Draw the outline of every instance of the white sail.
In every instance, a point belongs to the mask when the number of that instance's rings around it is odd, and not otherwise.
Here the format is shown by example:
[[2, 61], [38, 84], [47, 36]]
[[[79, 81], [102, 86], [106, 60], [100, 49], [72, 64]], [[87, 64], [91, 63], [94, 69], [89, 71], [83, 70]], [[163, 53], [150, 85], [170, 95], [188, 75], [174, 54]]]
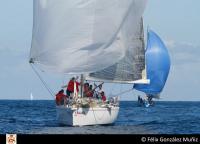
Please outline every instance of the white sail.
[[132, 44], [137, 48], [138, 42], [134, 43], [137, 33], [138, 26], [140, 22], [145, 6], [147, 0], [34, 0], [34, 20], [33, 31], [32, 46], [30, 54], [30, 61], [41, 66], [46, 70], [50, 70], [62, 73], [85, 73], [96, 72], [104, 69], [117, 63], [125, 57]]
[[33, 96], [31, 92], [30, 96], [30, 100], [33, 100]]
[[[86, 79], [90, 80], [103, 81], [111, 82], [128, 83], [136, 83], [138, 79], [142, 79], [142, 72], [145, 68], [145, 52], [144, 37], [143, 26], [143, 22], [142, 18], [141, 21], [137, 23], [134, 23], [134, 19], [133, 15], [129, 15], [129, 21], [126, 21], [126, 24], [124, 25], [124, 29], [121, 30], [129, 30], [129, 34], [126, 38], [130, 40], [126, 42], [128, 48], [127, 50], [124, 58], [115, 64], [107, 68], [97, 72], [89, 74]], [[134, 26], [134, 27], [130, 24], [132, 23], [136, 24]], [[142, 82], [140, 83], [144, 83], [146, 82]], [[133, 22], [128, 22], [131, 21]]]

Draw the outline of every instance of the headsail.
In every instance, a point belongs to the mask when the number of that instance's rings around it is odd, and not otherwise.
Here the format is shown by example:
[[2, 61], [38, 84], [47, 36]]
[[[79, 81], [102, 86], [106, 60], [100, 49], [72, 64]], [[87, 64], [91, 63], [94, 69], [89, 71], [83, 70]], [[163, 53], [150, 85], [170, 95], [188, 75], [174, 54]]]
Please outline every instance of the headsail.
[[[34, 0], [34, 20], [33, 31], [32, 46], [30, 54], [30, 61], [40, 66], [44, 69], [62, 73], [66, 73], [81, 74], [99, 71], [117, 63], [122, 59], [123, 59], [130, 45], [135, 38], [132, 32], [138, 32], [134, 30], [138, 28], [145, 6], [147, 0], [75, 0]], [[132, 30], [129, 29], [132, 25]]]
[[[127, 50], [124, 58], [115, 64], [107, 68], [100, 71], [94, 73], [90, 73], [88, 77], [85, 79], [96, 80], [114, 82], [128, 83], [132, 83], [137, 80], [142, 79], [142, 72], [145, 68], [145, 53], [143, 24], [143, 20], [141, 17], [141, 21], [138, 21], [138, 23], [133, 22], [136, 21], [135, 20], [133, 15], [129, 15], [129, 17], [127, 22], [124, 26], [125, 30], [129, 31], [129, 35], [125, 35], [127, 36], [127, 41], [126, 43], [128, 48]], [[133, 21], [131, 22], [129, 22], [129, 21]], [[123, 34], [123, 29], [122, 32]]]
[[150, 95], [158, 95], [163, 89], [167, 79], [169, 73], [170, 67], [170, 59], [168, 51], [166, 47], [160, 38], [157, 34], [150, 30], [149, 29], [148, 36], [148, 40], [146, 52], [146, 56], [147, 74], [147, 78], [150, 79], [150, 84], [135, 84], [134, 87], [136, 89]]

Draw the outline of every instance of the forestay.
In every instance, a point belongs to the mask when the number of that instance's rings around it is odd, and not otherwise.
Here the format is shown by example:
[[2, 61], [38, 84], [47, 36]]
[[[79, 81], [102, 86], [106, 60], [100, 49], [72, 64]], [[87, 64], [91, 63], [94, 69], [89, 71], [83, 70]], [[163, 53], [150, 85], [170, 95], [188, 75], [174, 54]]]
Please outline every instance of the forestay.
[[[138, 36], [138, 26], [139, 26], [146, 2], [146, 0], [34, 0], [34, 19], [32, 43], [30, 54], [30, 60], [45, 70], [49, 70], [61, 73], [76, 74], [84, 74], [92, 72], [96, 72], [116, 64], [120, 61], [127, 61], [125, 57], [129, 52], [131, 45], [135, 45], [132, 47], [140, 47], [141, 52], [142, 42], [134, 42], [141, 38], [141, 32]], [[137, 50], [135, 48], [134, 55], [140, 57]], [[143, 59], [142, 54], [141, 59]], [[131, 61], [136, 59], [131, 59]]]

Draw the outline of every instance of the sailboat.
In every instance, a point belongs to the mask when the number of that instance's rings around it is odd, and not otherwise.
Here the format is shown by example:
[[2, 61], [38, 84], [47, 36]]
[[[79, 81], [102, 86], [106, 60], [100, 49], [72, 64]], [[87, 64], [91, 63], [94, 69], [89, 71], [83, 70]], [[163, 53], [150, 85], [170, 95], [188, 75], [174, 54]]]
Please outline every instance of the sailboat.
[[33, 96], [31, 92], [30, 96], [30, 100], [33, 100]]
[[145, 62], [145, 46], [144, 39], [143, 20], [142, 16], [146, 5], [147, 0], [63, 0], [56, 1], [54, 0], [34, 0], [34, 18], [32, 42], [29, 61], [32, 67], [40, 69], [43, 72], [50, 72], [68, 75], [77, 75], [81, 76], [81, 84], [80, 93], [67, 105], [56, 106], [58, 122], [63, 125], [78, 126], [90, 125], [111, 124], [115, 122], [117, 118], [119, 110], [119, 101], [118, 97], [114, 97], [104, 104], [95, 99], [88, 99], [87, 97], [83, 97], [83, 84], [87, 81], [101, 82], [119, 84], [149, 84], [150, 82], [146, 75]]
[[146, 85], [147, 84], [135, 84], [133, 88], [140, 91], [144, 92], [146, 95], [146, 99], [143, 100], [142, 98], [138, 97], [138, 104], [141, 106], [149, 107], [154, 105], [154, 102], [151, 100], [154, 98], [158, 99], [160, 98], [160, 94], [163, 90], [164, 87], [167, 80], [170, 69], [170, 64], [171, 66], [169, 53], [167, 49], [167, 48], [162, 40], [156, 33], [151, 30], [148, 30], [148, 35], [146, 52], [145, 52], [147, 72], [147, 79], [151, 80], [150, 81], [150, 84]]

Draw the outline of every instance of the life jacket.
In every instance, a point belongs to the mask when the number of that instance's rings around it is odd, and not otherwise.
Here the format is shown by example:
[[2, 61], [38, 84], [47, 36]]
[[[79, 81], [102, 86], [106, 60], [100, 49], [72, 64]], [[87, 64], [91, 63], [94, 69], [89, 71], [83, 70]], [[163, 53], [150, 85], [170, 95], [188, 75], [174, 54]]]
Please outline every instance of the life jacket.
[[67, 89], [68, 91], [73, 92], [74, 90], [74, 83], [71, 79], [68, 84]]
[[[70, 80], [68, 84], [67, 90], [71, 92], [74, 92], [74, 81]], [[76, 89], [78, 93], [79, 91], [79, 87], [80, 83], [78, 82], [76, 82]]]
[[65, 95], [63, 93], [60, 93], [56, 94], [56, 101], [59, 102], [60, 102], [64, 99]]

